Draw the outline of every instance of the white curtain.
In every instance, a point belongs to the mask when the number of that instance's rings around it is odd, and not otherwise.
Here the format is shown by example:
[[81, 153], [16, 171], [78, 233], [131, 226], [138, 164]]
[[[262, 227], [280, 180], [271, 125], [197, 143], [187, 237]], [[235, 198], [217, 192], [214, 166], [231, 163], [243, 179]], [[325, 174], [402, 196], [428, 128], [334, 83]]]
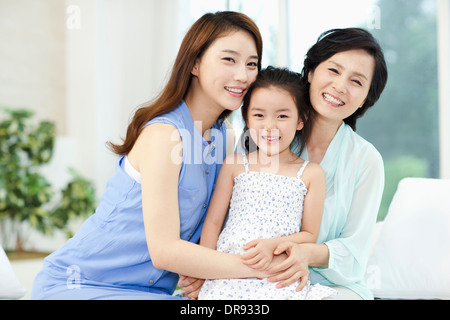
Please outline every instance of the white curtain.
[[439, 70], [439, 102], [440, 106], [439, 111], [440, 115], [440, 155], [441, 153], [440, 164], [441, 178], [450, 179], [450, 2], [447, 0], [438, 0], [438, 50], [439, 58], [438, 62]]
[[114, 172], [115, 157], [105, 146], [106, 141], [120, 142], [125, 136], [127, 126], [137, 106], [153, 98], [163, 87], [176, 55], [180, 43], [185, 32], [189, 17], [184, 17], [182, 0], [151, 1], [147, 0], [67, 0], [67, 70], [67, 83], [68, 135], [74, 142], [76, 151], [74, 163], [79, 170], [95, 182], [98, 197], [103, 193], [107, 180]]

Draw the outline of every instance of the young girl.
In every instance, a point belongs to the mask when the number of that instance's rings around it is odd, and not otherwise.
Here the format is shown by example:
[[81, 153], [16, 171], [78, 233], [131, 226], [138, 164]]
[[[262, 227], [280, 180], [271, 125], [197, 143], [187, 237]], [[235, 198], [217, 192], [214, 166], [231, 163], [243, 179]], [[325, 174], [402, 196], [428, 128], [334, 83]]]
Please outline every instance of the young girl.
[[111, 145], [118, 156], [115, 175], [110, 179], [96, 211], [83, 225], [76, 235], [61, 248], [45, 259], [42, 271], [35, 278], [32, 299], [173, 299], [172, 293], [176, 287], [179, 273], [196, 278], [241, 277], [260, 276], [260, 272], [243, 264], [237, 255], [225, 254], [197, 245], [218, 172], [226, 153], [226, 127], [224, 121], [226, 115], [240, 107], [243, 97], [259, 72], [262, 52], [262, 39], [256, 24], [245, 15], [233, 11], [203, 15], [189, 30], [182, 43], [169, 81], [160, 96], [150, 105], [138, 110], [129, 126], [123, 144]]
[[[292, 241], [296, 243], [315, 242], [319, 231], [325, 194], [325, 176], [320, 166], [301, 159], [290, 150], [292, 143], [299, 140], [306, 120], [303, 105], [303, 90], [300, 75], [287, 70], [269, 67], [261, 72], [245, 98], [242, 112], [252, 140], [259, 149], [248, 154], [235, 154], [228, 157], [222, 166], [201, 236], [200, 244], [224, 252], [242, 255], [243, 262], [255, 269], [264, 270], [271, 264], [275, 249], [281, 242]], [[281, 289], [277, 288], [275, 284], [259, 279], [242, 279], [206, 280], [199, 294], [199, 299], [320, 299], [334, 293], [331, 288], [320, 286], [308, 286], [306, 275], [299, 282]], [[229, 206], [229, 216], [222, 233], [221, 229]]]

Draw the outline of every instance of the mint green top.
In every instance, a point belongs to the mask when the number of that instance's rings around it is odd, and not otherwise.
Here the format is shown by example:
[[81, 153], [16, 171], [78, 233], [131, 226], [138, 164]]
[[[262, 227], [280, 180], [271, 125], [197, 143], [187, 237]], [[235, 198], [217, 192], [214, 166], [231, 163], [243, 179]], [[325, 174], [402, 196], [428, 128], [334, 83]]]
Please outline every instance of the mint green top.
[[[375, 225], [384, 187], [384, 167], [382, 157], [374, 146], [355, 133], [348, 125], [342, 124], [327, 150], [326, 154], [320, 164], [325, 171], [326, 179], [326, 197], [322, 221], [317, 243], [324, 243], [328, 246], [330, 255], [328, 268], [310, 268], [310, 277], [311, 283], [319, 283], [325, 285], [334, 285], [346, 287], [354, 291], [364, 299], [373, 299], [373, 295], [367, 287], [364, 279]], [[301, 158], [308, 160], [307, 147]]]

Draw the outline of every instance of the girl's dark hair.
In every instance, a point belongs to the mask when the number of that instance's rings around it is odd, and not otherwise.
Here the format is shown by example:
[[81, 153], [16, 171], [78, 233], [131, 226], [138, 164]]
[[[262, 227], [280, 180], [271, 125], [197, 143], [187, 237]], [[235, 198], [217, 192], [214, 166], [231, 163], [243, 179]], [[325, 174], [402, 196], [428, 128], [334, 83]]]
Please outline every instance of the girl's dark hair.
[[305, 101], [305, 94], [306, 86], [300, 74], [289, 70], [286, 68], [278, 68], [270, 66], [261, 71], [253, 84], [252, 84], [244, 98], [241, 110], [243, 118], [245, 122], [244, 132], [243, 147], [247, 153], [256, 150], [256, 145], [252, 140], [248, 132], [247, 122], [248, 118], [248, 111], [250, 104], [252, 94], [255, 89], [262, 88], [276, 87], [287, 91], [293, 98], [297, 108], [299, 118], [304, 124], [303, 129], [297, 132], [291, 146], [291, 150], [296, 150], [298, 155], [301, 154], [311, 131], [311, 127], [308, 121], [309, 116], [308, 113], [309, 108], [306, 108]]
[[[376, 39], [366, 30], [359, 28], [346, 28], [344, 29], [333, 29], [322, 33], [315, 44], [308, 51], [304, 61], [304, 66], [302, 72], [302, 76], [307, 85], [307, 89], [306, 93], [309, 101], [309, 90], [310, 86], [308, 82], [308, 76], [310, 72], [315, 70], [319, 64], [340, 52], [356, 49], [362, 49], [369, 53], [375, 60], [375, 69], [368, 95], [365, 104], [353, 114], [343, 121], [356, 131], [356, 123], [357, 119], [364, 115], [365, 112], [376, 103], [384, 89], [388, 78], [388, 74], [383, 52]], [[311, 111], [315, 114], [314, 110]]]
[[[166, 85], [158, 97], [148, 104], [138, 109], [128, 127], [125, 140], [120, 144], [108, 143], [113, 152], [119, 155], [124, 155], [130, 152], [145, 124], [154, 118], [167, 113], [176, 108], [187, 93], [190, 86], [192, 77], [191, 72], [197, 58], [201, 57], [213, 42], [217, 39], [232, 32], [241, 31], [248, 32], [254, 39], [258, 56], [258, 70], [261, 70], [261, 64], [263, 44], [261, 34], [255, 22], [246, 15], [241, 13], [230, 11], [220, 11], [215, 13], [207, 13], [197, 20], [191, 27], [185, 36], [179, 50], [169, 79]], [[231, 112], [226, 109], [219, 118], [221, 120], [226, 118]]]

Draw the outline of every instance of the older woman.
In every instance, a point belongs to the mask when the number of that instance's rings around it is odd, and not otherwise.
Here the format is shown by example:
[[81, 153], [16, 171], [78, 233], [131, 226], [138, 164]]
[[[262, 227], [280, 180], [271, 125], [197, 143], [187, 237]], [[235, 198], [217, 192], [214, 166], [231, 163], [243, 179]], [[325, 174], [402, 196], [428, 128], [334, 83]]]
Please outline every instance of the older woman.
[[282, 281], [279, 286], [287, 285], [310, 271], [310, 282], [334, 286], [339, 290], [338, 299], [373, 299], [372, 294], [365, 284], [364, 279], [371, 241], [384, 186], [384, 170], [383, 161], [379, 153], [373, 146], [356, 133], [356, 122], [379, 98], [387, 82], [387, 69], [382, 51], [378, 43], [367, 31], [357, 28], [330, 30], [321, 35], [317, 43], [309, 50], [305, 59], [302, 74], [304, 80], [308, 82], [311, 113], [311, 134], [301, 158], [320, 164], [325, 171], [327, 188], [322, 222], [319, 236], [316, 244], [303, 244], [283, 243], [275, 253], [288, 252], [289, 258], [282, 263], [268, 270], [268, 272], [282, 272], [269, 280]]

